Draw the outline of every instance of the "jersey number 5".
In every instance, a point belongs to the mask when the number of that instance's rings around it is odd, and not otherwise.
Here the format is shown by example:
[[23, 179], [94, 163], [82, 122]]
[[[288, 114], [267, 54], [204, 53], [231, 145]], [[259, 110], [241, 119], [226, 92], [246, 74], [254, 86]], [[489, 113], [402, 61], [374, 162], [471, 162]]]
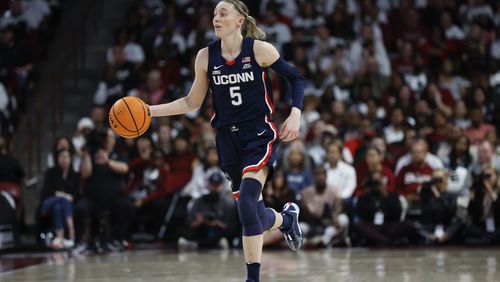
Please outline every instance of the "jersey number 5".
[[229, 88], [230, 92], [231, 100], [232, 105], [237, 106], [241, 105], [242, 103], [242, 99], [240, 91], [240, 86], [234, 86]]

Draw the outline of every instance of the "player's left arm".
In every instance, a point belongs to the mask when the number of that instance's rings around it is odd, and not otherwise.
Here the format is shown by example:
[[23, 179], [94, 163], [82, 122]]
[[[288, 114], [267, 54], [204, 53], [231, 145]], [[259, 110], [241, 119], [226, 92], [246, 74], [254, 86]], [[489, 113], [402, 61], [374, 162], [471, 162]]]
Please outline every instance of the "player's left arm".
[[255, 40], [254, 47], [255, 58], [258, 64], [262, 67], [269, 67], [287, 79], [291, 83], [292, 101], [292, 109], [290, 114], [282, 126], [280, 132], [280, 139], [283, 141], [290, 141], [294, 139], [298, 136], [299, 131], [304, 92], [304, 79], [297, 69], [282, 59], [278, 51], [272, 44], [263, 41]]

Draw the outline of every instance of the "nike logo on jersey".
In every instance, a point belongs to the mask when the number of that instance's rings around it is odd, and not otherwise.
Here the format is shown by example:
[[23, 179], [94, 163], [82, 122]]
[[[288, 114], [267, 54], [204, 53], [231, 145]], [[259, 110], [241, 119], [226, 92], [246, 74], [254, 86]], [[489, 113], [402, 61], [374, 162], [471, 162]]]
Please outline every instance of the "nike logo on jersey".
[[266, 131], [267, 130], [264, 130], [256, 135], [260, 136], [263, 135]]
[[242, 69], [247, 69], [252, 67], [250, 63], [246, 63], [248, 64], [244, 64]]
[[220, 65], [218, 66], [214, 66], [215, 71], [216, 70], [222, 67], [224, 65]]

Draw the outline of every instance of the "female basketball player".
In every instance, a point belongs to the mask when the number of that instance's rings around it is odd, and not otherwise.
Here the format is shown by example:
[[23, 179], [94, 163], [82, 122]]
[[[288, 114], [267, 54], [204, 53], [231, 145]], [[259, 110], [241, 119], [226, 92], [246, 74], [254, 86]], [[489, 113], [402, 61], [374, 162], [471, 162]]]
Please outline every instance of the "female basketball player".
[[261, 40], [266, 36], [256, 25], [255, 19], [248, 14], [248, 9], [244, 3], [238, 0], [224, 0], [218, 3], [214, 11], [213, 23], [218, 40], [198, 52], [195, 62], [195, 79], [188, 96], [166, 104], [150, 106], [150, 112], [153, 117], [183, 114], [197, 109], [201, 106], [208, 88], [212, 91], [214, 111], [210, 124], [217, 129], [216, 143], [222, 169], [232, 181], [233, 193], [238, 200], [238, 210], [243, 232], [243, 248], [248, 274], [247, 282], [258, 282], [263, 241], [263, 231], [278, 228], [283, 232], [287, 243], [292, 250], [297, 250], [302, 246], [303, 238], [298, 222], [299, 207], [293, 203], [286, 204], [281, 214], [265, 207], [262, 199], [261, 192], [268, 176], [272, 175], [276, 161], [274, 153], [278, 144], [278, 132], [273, 120], [274, 109], [269, 79], [266, 74], [268, 66], [288, 79], [291, 85], [293, 107], [289, 116], [281, 127], [279, 138], [283, 141], [291, 141], [298, 135], [303, 97], [304, 81], [298, 71], [283, 60], [274, 46]]

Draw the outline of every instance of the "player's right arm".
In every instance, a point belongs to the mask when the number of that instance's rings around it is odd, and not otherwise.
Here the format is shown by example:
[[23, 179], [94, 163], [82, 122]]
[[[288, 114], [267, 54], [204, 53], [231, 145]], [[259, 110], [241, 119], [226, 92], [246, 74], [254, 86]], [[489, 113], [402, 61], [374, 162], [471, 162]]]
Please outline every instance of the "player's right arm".
[[194, 111], [200, 108], [208, 89], [208, 77], [207, 75], [209, 51], [207, 47], [200, 50], [196, 56], [195, 65], [195, 78], [192, 86], [187, 96], [169, 103], [149, 106], [152, 117], [166, 116], [179, 115]]

